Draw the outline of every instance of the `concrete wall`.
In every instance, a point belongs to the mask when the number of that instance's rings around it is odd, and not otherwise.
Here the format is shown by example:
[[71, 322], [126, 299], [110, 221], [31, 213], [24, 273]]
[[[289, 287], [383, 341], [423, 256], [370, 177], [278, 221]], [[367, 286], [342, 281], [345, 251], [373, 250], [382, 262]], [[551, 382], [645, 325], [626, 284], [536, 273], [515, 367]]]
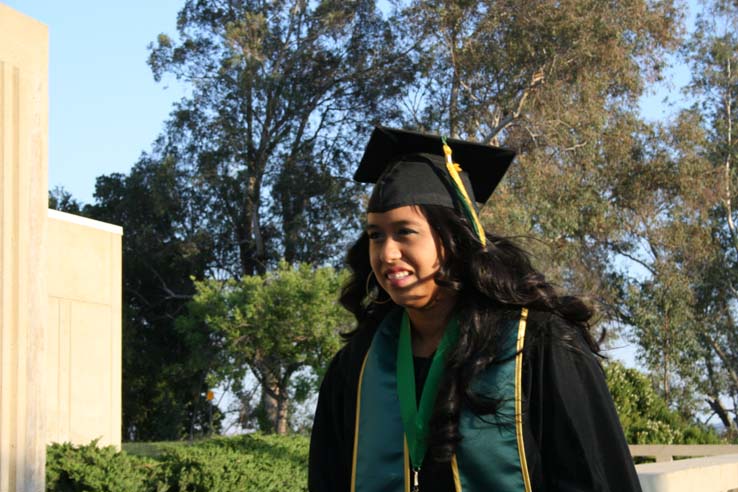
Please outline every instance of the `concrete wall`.
[[0, 3], [0, 389], [0, 492], [36, 492], [44, 490], [45, 446], [44, 397], [45, 327], [47, 320], [47, 293], [45, 281], [45, 249], [48, 194], [47, 174], [48, 124], [48, 31], [44, 25], [5, 6]]
[[738, 492], [738, 455], [723, 455], [669, 462], [645, 464], [636, 466], [637, 471], [643, 492]]
[[0, 3], [0, 492], [35, 492], [44, 491], [46, 444], [51, 441], [70, 441], [83, 444], [100, 437], [102, 444], [120, 445], [121, 421], [121, 229], [116, 227], [48, 210], [48, 31], [44, 25]]
[[99, 437], [99, 444], [120, 446], [121, 440], [121, 244], [122, 228], [108, 224], [49, 209], [47, 252], [48, 315], [46, 372], [47, 376], [47, 442], [71, 442], [77, 444], [86, 444]]

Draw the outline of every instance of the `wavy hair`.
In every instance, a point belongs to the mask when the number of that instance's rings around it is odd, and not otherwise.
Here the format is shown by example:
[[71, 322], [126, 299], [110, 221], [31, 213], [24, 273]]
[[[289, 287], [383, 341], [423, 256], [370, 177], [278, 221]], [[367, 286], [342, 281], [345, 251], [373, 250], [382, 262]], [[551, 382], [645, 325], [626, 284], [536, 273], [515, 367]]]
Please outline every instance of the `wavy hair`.
[[[599, 353], [598, 345], [589, 332], [589, 322], [593, 314], [591, 309], [580, 297], [560, 295], [541, 273], [533, 269], [529, 254], [509, 239], [487, 233], [487, 247], [483, 248], [468, 221], [452, 209], [440, 206], [417, 205], [435, 232], [444, 252], [441, 266], [434, 279], [438, 285], [456, 291], [460, 333], [457, 345], [447, 356], [446, 367], [431, 421], [430, 452], [436, 461], [449, 462], [461, 438], [457, 424], [463, 406], [480, 415], [494, 415], [500, 400], [477, 394], [470, 384], [486, 367], [505, 360], [497, 351], [501, 348], [504, 322], [516, 318], [521, 308], [554, 313], [578, 328], [594, 353]], [[360, 333], [369, 334], [396, 305], [391, 302], [377, 304], [368, 299], [366, 282], [371, 272], [368, 235], [364, 232], [348, 251], [347, 262], [352, 274], [343, 288], [340, 303], [356, 317], [357, 328], [345, 336], [349, 339]], [[388, 296], [375, 281], [372, 290], [378, 295]]]

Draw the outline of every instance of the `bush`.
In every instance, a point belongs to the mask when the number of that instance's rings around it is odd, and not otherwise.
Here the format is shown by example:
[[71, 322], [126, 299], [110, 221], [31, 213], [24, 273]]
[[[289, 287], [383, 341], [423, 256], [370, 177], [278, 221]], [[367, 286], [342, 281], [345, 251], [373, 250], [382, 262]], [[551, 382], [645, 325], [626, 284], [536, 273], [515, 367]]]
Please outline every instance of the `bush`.
[[157, 452], [152, 454], [146, 446], [134, 447], [142, 456], [116, 451], [113, 447], [99, 448], [94, 443], [77, 447], [68, 444], [56, 444], [49, 446], [47, 454], [47, 491], [52, 492], [134, 492], [192, 492], [307, 491], [308, 438], [304, 436], [269, 436], [253, 434], [245, 436], [212, 439], [191, 444], [186, 443], [153, 445]]
[[168, 486], [165, 490], [195, 492], [267, 491], [300, 491], [307, 490], [307, 438], [300, 436], [289, 437], [250, 435], [236, 438], [218, 438], [192, 446], [176, 448], [164, 452], [161, 459], [166, 475], [162, 481]]
[[96, 440], [87, 445], [75, 446], [69, 443], [50, 445], [47, 449], [46, 482], [47, 491], [62, 492], [138, 492], [147, 490], [151, 476], [155, 468], [152, 463], [142, 458], [119, 452], [112, 446], [98, 447]]
[[688, 421], [677, 412], [668, 408], [667, 404], [654, 390], [647, 376], [632, 368], [627, 368], [615, 361], [609, 361], [605, 366], [607, 382], [627, 440], [628, 444], [714, 444], [721, 443], [721, 439], [714, 430], [703, 425]]

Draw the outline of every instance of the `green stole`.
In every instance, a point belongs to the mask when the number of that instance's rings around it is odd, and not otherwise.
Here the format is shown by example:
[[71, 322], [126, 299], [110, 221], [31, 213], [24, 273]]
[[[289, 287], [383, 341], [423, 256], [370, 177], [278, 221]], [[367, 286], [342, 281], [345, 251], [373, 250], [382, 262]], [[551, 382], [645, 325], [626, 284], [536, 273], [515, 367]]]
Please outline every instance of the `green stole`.
[[[476, 391], [501, 401], [497, 413], [481, 418], [463, 408], [459, 421], [459, 428], [462, 438], [451, 464], [457, 492], [530, 492], [530, 486], [523, 442], [521, 386], [522, 352], [528, 310], [523, 309], [519, 321], [511, 321], [504, 333], [504, 362], [490, 366], [472, 384]], [[403, 310], [397, 309], [389, 314], [378, 327], [363, 363], [359, 380], [355, 428], [351, 492], [409, 492], [410, 484], [408, 455], [397, 391], [396, 360], [399, 331]]]

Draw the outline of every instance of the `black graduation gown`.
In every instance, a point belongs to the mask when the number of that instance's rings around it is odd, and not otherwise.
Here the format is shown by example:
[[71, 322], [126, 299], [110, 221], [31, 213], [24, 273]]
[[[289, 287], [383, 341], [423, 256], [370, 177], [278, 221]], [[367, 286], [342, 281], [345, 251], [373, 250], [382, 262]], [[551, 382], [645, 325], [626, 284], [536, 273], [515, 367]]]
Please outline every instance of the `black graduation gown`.
[[[554, 314], [531, 312], [528, 317], [523, 364], [523, 428], [526, 457], [533, 491], [602, 491], [625, 492], [641, 490], [632, 460], [599, 362], [578, 330]], [[309, 468], [309, 491], [314, 492], [349, 492], [350, 486], [357, 389], [360, 368], [371, 341], [371, 334], [356, 335], [333, 359], [322, 383], [311, 438]], [[420, 482], [422, 492], [454, 492], [450, 466], [426, 459], [421, 472]]]

